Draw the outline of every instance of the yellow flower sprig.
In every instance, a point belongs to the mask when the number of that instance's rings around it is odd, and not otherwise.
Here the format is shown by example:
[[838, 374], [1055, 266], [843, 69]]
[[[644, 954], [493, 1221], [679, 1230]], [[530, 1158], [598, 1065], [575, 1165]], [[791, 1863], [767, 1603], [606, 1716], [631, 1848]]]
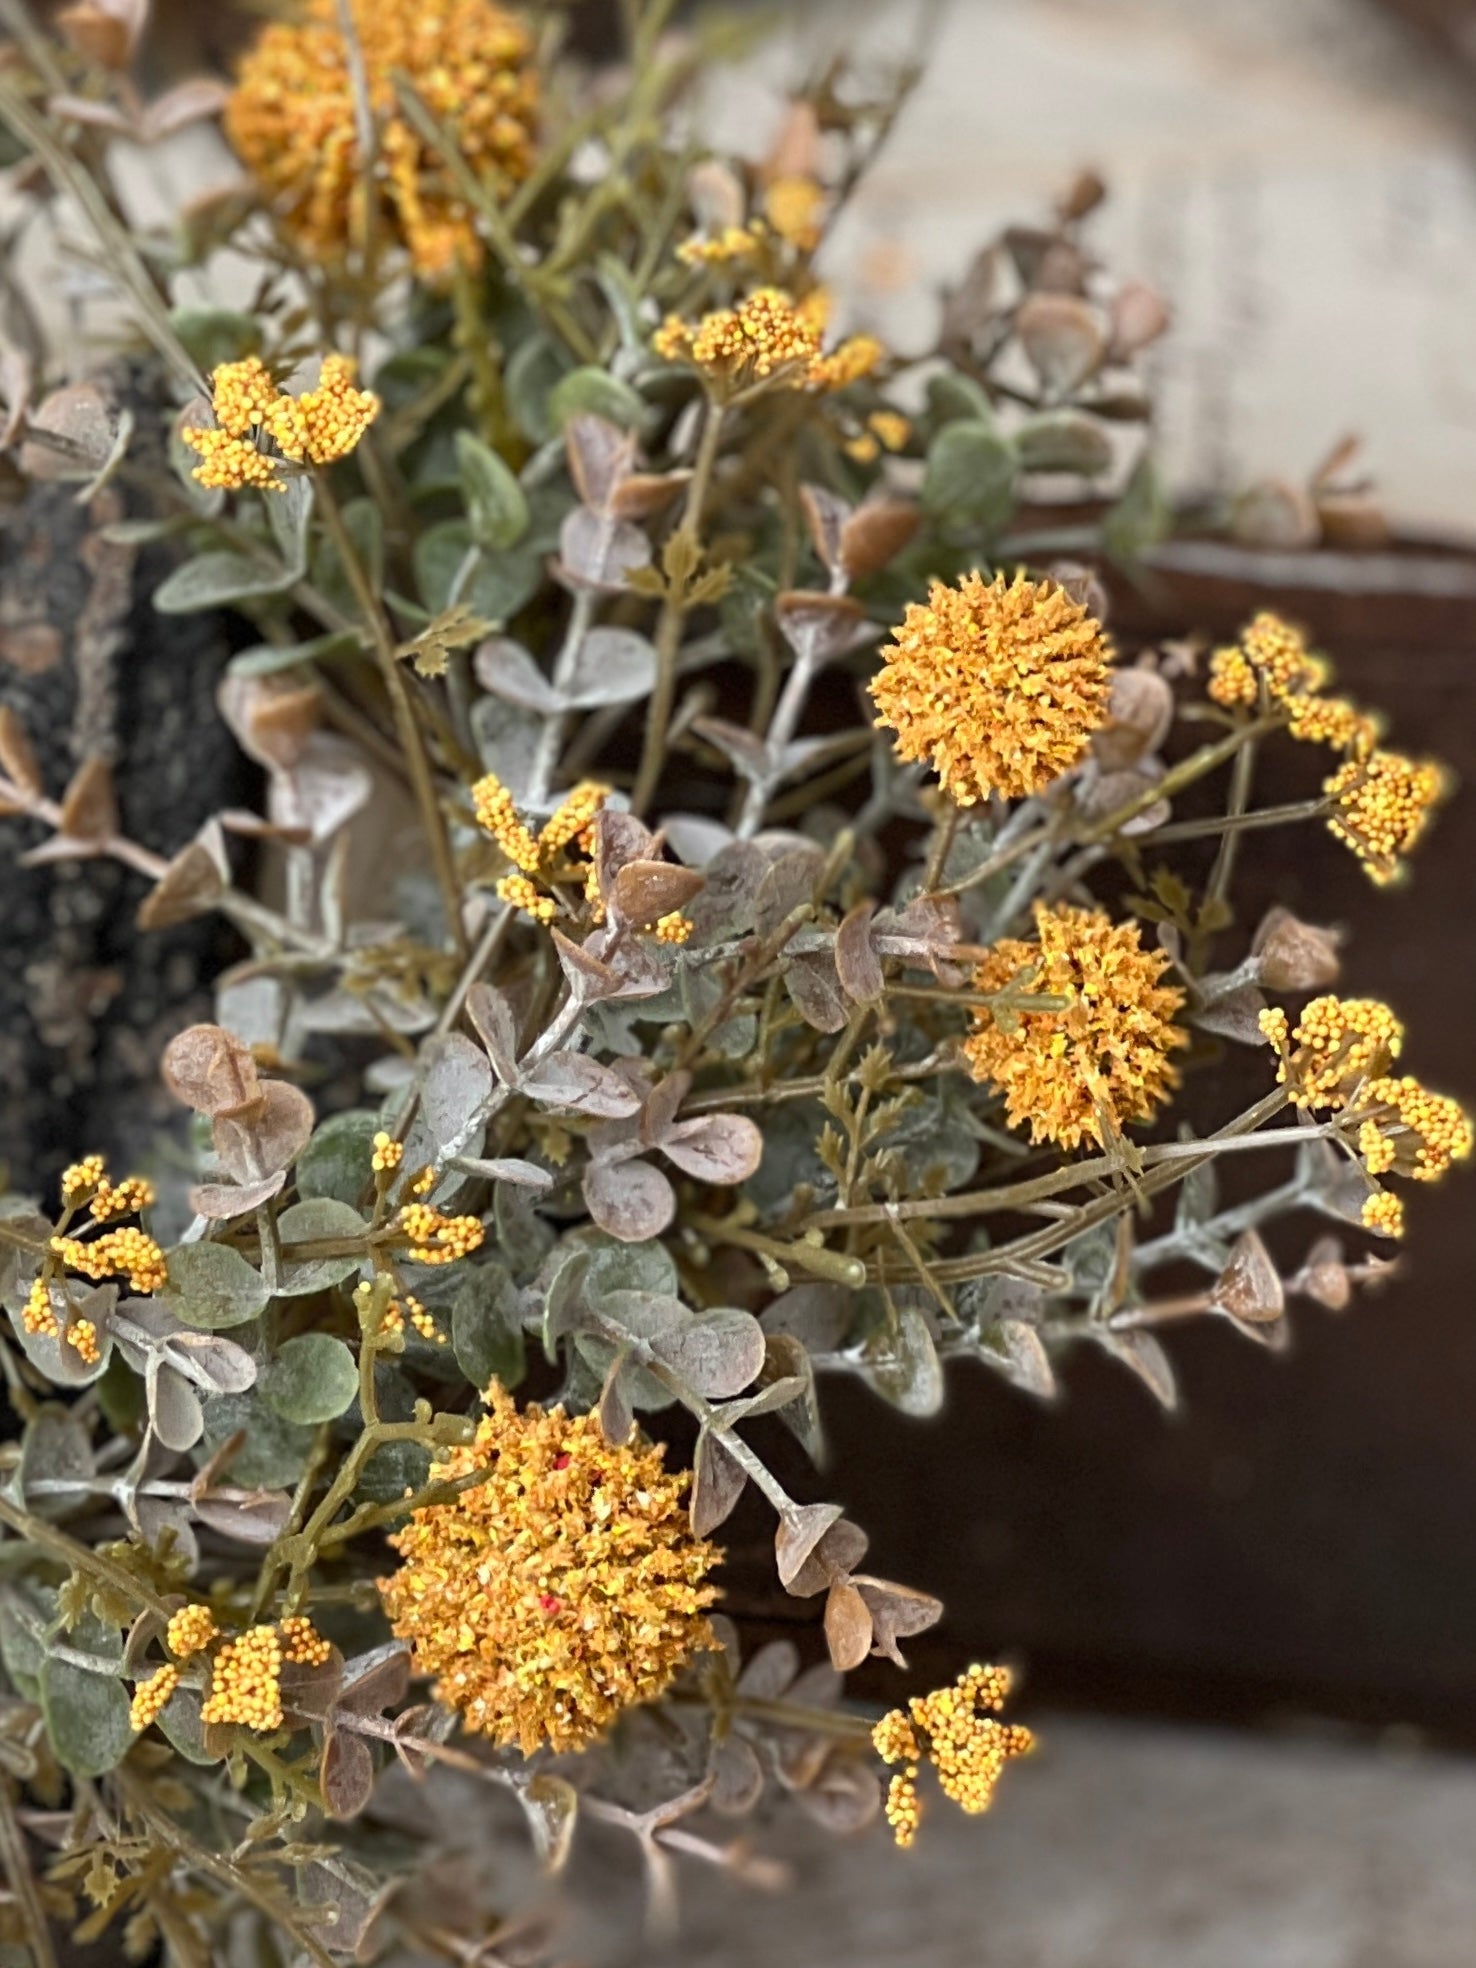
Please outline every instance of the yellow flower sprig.
[[932, 1764], [944, 1793], [970, 1815], [987, 1811], [1006, 1763], [1033, 1750], [1035, 1738], [1028, 1729], [996, 1720], [1010, 1692], [1012, 1677], [1004, 1667], [973, 1665], [951, 1686], [911, 1700], [905, 1708], [892, 1709], [873, 1729], [873, 1745], [886, 1766], [901, 1765], [889, 1783], [885, 1812], [897, 1845], [907, 1848], [915, 1841], [921, 1813], [918, 1780], [923, 1763]]
[[[278, 389], [264, 363], [256, 355], [218, 367], [212, 377], [212, 405], [217, 427], [186, 427], [181, 437], [202, 459], [191, 475], [207, 487], [230, 490], [248, 487], [279, 492], [286, 487], [279, 468], [282, 458], [297, 463], [328, 464], [351, 454], [379, 412], [380, 398], [355, 386], [356, 364], [350, 357], [335, 353], [324, 356], [318, 386], [293, 397]], [[267, 438], [275, 445], [275, 454], [260, 447]]]

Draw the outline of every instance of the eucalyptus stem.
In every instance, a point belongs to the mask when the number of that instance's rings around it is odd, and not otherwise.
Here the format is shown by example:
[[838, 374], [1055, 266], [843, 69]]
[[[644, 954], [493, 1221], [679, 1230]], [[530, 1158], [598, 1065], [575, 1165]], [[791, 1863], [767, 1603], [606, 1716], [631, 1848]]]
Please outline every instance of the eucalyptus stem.
[[[657, 668], [648, 708], [641, 759], [631, 799], [631, 810], [642, 815], [653, 800], [665, 758], [665, 748], [674, 703], [681, 635], [686, 618], [689, 577], [684, 575], [679, 586], [673, 578], [662, 605], [654, 638]], [[694, 563], [699, 545], [703, 510], [718, 455], [723, 430], [724, 406], [715, 399], [709, 399], [681, 520], [667, 548], [667, 558], [676, 564], [674, 549], [684, 545]]]

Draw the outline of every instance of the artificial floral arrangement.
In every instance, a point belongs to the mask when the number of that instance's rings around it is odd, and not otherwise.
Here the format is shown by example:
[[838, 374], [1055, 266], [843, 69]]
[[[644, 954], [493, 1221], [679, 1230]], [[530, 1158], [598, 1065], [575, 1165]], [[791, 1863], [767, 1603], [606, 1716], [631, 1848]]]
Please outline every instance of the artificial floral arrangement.
[[[763, 159], [712, 155], [693, 106], [712, 46], [669, 29], [667, 0], [630, 0], [628, 56], [609, 70], [575, 60], [553, 5], [515, 17], [487, 0], [319, 0], [253, 31], [233, 77], [148, 94], [136, 67], [142, 0], [74, 0], [46, 34], [6, 0], [0, 107], [29, 223], [84, 251], [127, 305], [128, 365], [174, 395], [157, 428], [110, 393], [112, 368], [54, 389], [39, 348], [5, 347], [6, 438], [36, 483], [77, 485], [113, 546], [173, 550], [153, 607], [247, 621], [218, 709], [260, 774], [261, 810], [220, 809], [192, 840], [127, 838], [103, 756], [64, 772], [46, 737], [0, 709], [0, 803], [33, 862], [110, 857], [135, 870], [145, 931], [216, 912], [241, 938], [208, 1021], [178, 1032], [156, 1064], [187, 1121], [140, 1173], [79, 1142], [54, 1194], [14, 1170], [0, 1209], [1, 1364], [13, 1413], [0, 1541], [0, 1936], [54, 1964], [59, 1931], [170, 1961], [535, 1961], [560, 1956], [566, 1911], [510, 1853], [576, 1882], [583, 1827], [627, 1835], [657, 1920], [670, 1916], [680, 1862], [768, 1882], [774, 1860], [723, 1821], [793, 1809], [846, 1832], [882, 1817], [910, 1845], [933, 1788], [976, 1813], [1032, 1737], [1006, 1715], [1010, 1673], [980, 1664], [876, 1719], [842, 1703], [842, 1675], [939, 1621], [937, 1598], [865, 1571], [866, 1531], [825, 1494], [824, 1383], [851, 1374], [911, 1417], [933, 1414], [960, 1355], [1047, 1399], [1068, 1348], [1103, 1348], [1172, 1405], [1175, 1377], [1155, 1327], [1202, 1315], [1274, 1344], [1292, 1293], [1340, 1307], [1401, 1230], [1400, 1183], [1438, 1179], [1473, 1139], [1459, 1106], [1400, 1073], [1396, 1012], [1341, 989], [1337, 937], [1278, 908], [1248, 934], [1233, 911], [1236, 861], [1277, 824], [1326, 824], [1380, 884], [1397, 880], [1446, 787], [1439, 766], [1401, 755], [1292, 624], [1259, 614], [1233, 647], [1114, 648], [1100, 567], [1129, 565], [1165, 531], [1136, 359], [1168, 324], [1156, 295], [1103, 269], [1085, 241], [1096, 185], [987, 245], [944, 307], [938, 346], [905, 357], [837, 324], [824, 243], [904, 104], [912, 71], [867, 92], [839, 65], [797, 95]], [[130, 226], [115, 157], [217, 116], [243, 176], [161, 229]], [[824, 1659], [746, 1642], [715, 1539], [756, 1498], [770, 1515], [777, 1582], [822, 1618]], [[1200, 1136], [1174, 1114], [1183, 1080], [1216, 1072], [1228, 1045], [1253, 1049], [1261, 1091]], [[1253, 804], [1258, 751], [1316, 747], [1322, 789], [1292, 808]], [[1362, 1256], [1324, 1234], [1285, 1276], [1261, 1230], [1295, 1210], [1348, 1225]], [[228, 253], [253, 290], [240, 308], [183, 304]], [[1219, 1202], [1223, 1157], [1278, 1172], [1247, 1200]], [[1069, 499], [1076, 557], [1054, 561], [1039, 517]], [[1188, 1264], [1206, 1281], [1189, 1296], [1154, 1281]]]

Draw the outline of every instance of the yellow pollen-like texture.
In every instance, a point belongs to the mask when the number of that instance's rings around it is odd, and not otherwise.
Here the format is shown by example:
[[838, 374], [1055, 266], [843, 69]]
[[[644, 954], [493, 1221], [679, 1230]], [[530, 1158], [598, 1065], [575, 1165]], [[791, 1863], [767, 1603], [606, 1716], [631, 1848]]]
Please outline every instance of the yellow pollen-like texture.
[[468, 1730], [531, 1753], [540, 1746], [576, 1751], [599, 1737], [625, 1708], [657, 1697], [692, 1654], [712, 1642], [705, 1609], [717, 1595], [706, 1576], [718, 1557], [716, 1547], [691, 1535], [685, 1504], [686, 1476], [665, 1471], [661, 1447], [608, 1444], [594, 1416], [518, 1407], [495, 1382], [488, 1394], [491, 1406], [471, 1443], [451, 1449], [433, 1466], [436, 1477], [450, 1480], [486, 1468], [490, 1475], [449, 1502], [420, 1508], [392, 1542], [401, 1564], [379, 1587], [394, 1633], [411, 1644], [417, 1672], [433, 1677], [436, 1698], [459, 1711]]
[[[323, 465], [351, 454], [378, 413], [381, 401], [375, 394], [356, 388], [356, 363], [349, 357], [333, 352], [323, 358], [318, 386], [295, 397], [279, 391], [262, 361], [254, 356], [219, 366], [212, 375], [212, 405], [217, 428], [186, 427], [182, 438], [202, 459], [192, 476], [211, 488], [281, 490], [280, 459]], [[276, 445], [275, 454], [259, 448], [266, 437]]]
[[1283, 1010], [1274, 1007], [1260, 1014], [1259, 1023], [1263, 1035], [1279, 1053], [1278, 1083], [1290, 1086], [1293, 1103], [1305, 1109], [1341, 1110], [1360, 1081], [1383, 1076], [1402, 1048], [1405, 1029], [1390, 1008], [1381, 1002], [1324, 995], [1308, 1002], [1294, 1027]]
[[1416, 761], [1388, 750], [1375, 750], [1366, 756], [1352, 756], [1324, 784], [1323, 793], [1335, 804], [1327, 822], [1331, 832], [1355, 853], [1376, 885], [1388, 885], [1403, 873], [1403, 858], [1417, 846], [1437, 805], [1449, 789], [1444, 769], [1432, 761]]
[[202, 1651], [219, 1637], [219, 1630], [213, 1615], [205, 1605], [195, 1604], [178, 1609], [170, 1618], [166, 1630], [166, 1643], [172, 1653], [179, 1659], [188, 1659]]
[[886, 1765], [901, 1765], [889, 1783], [885, 1811], [898, 1846], [913, 1844], [921, 1815], [917, 1780], [924, 1761], [933, 1765], [944, 1793], [970, 1815], [988, 1810], [1005, 1764], [1035, 1747], [1030, 1730], [995, 1719], [1010, 1692], [1011, 1676], [1005, 1668], [974, 1665], [950, 1686], [911, 1700], [905, 1709], [891, 1710], [873, 1729], [873, 1746]]
[[994, 945], [975, 975], [975, 989], [987, 994], [1000, 993], [1024, 976], [1026, 993], [1061, 998], [1060, 1010], [1013, 1010], [1001, 1021], [990, 1008], [980, 1008], [962, 1051], [974, 1077], [999, 1087], [1011, 1125], [1030, 1126], [1032, 1141], [1053, 1141], [1069, 1150], [1151, 1116], [1179, 1082], [1168, 1054], [1188, 1041], [1173, 1019], [1183, 1004], [1182, 991], [1161, 981], [1169, 961], [1161, 951], [1144, 949], [1137, 923], [1114, 924], [1102, 911], [1037, 905], [1035, 942], [1007, 938]]
[[484, 1239], [484, 1227], [478, 1218], [467, 1215], [448, 1215], [425, 1202], [413, 1202], [402, 1206], [399, 1217], [399, 1226], [412, 1241], [408, 1256], [415, 1263], [431, 1266], [453, 1263], [478, 1248]]
[[283, 1726], [280, 1675], [284, 1655], [277, 1628], [259, 1624], [220, 1646], [211, 1663], [210, 1690], [200, 1712], [204, 1723], [242, 1726], [261, 1733], [272, 1733]]
[[572, 850], [587, 856], [593, 849], [593, 823], [609, 797], [609, 788], [594, 782], [581, 782], [565, 797], [536, 835], [518, 813], [511, 794], [495, 774], [487, 774], [472, 787], [472, 803], [477, 822], [518, 871], [504, 876], [495, 884], [498, 898], [542, 924], [552, 923], [560, 908], [552, 888], [561, 882], [577, 882], [586, 891], [594, 873], [591, 861], [573, 858]]
[[871, 686], [880, 725], [895, 730], [898, 756], [930, 765], [955, 803], [967, 807], [996, 795], [1013, 798], [1035, 794], [1082, 760], [1092, 733], [1106, 720], [1111, 678], [1111, 648], [1098, 621], [1054, 583], [972, 574], [953, 587], [934, 584], [927, 604], [910, 604]]
[[130, 1706], [130, 1726], [136, 1732], [142, 1732], [155, 1721], [179, 1686], [180, 1676], [178, 1668], [167, 1663], [146, 1679], [137, 1684]]
[[394, 79], [402, 72], [434, 120], [454, 133], [457, 149], [476, 178], [506, 188], [525, 177], [532, 165], [539, 93], [530, 35], [517, 20], [486, 0], [350, 0], [378, 141], [376, 226], [369, 226], [353, 76], [334, 0], [310, 0], [297, 18], [268, 25], [245, 55], [225, 115], [225, 132], [307, 259], [334, 263], [367, 246], [371, 234], [403, 245], [419, 278], [436, 285], [480, 264], [484, 252], [473, 214], [438, 149], [424, 139], [404, 114]]

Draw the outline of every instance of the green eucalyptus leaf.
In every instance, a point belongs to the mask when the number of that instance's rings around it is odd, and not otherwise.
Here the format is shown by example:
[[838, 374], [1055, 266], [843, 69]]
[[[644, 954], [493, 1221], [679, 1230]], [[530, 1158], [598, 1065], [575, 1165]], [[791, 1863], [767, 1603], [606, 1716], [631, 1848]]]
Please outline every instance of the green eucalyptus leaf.
[[517, 612], [536, 593], [543, 576], [542, 555], [528, 547], [492, 554], [480, 548], [467, 521], [453, 519], [431, 527], [418, 537], [414, 551], [415, 572], [421, 601], [432, 614], [439, 614], [459, 602], [477, 616], [498, 624]]
[[167, 1253], [168, 1282], [156, 1295], [155, 1301], [187, 1325], [206, 1330], [219, 1330], [239, 1325], [261, 1314], [269, 1295], [258, 1271], [236, 1250], [224, 1244], [201, 1242], [182, 1245]]
[[282, 1212], [277, 1221], [279, 1241], [285, 1251], [277, 1291], [286, 1297], [312, 1294], [344, 1281], [358, 1270], [363, 1260], [358, 1254], [293, 1259], [285, 1254], [286, 1246], [325, 1239], [363, 1239], [369, 1226], [351, 1205], [326, 1195], [300, 1201]]
[[304, 1199], [324, 1197], [355, 1207], [371, 1181], [372, 1139], [381, 1126], [380, 1116], [368, 1109], [355, 1109], [332, 1115], [317, 1128], [298, 1159], [295, 1172], [299, 1196]]
[[525, 1338], [520, 1319], [517, 1290], [506, 1267], [495, 1260], [472, 1267], [453, 1300], [451, 1315], [451, 1341], [458, 1365], [470, 1384], [484, 1392], [493, 1378], [509, 1389], [519, 1384], [525, 1372]]
[[594, 414], [623, 429], [637, 429], [646, 417], [647, 405], [632, 386], [601, 368], [589, 366], [575, 369], [561, 379], [550, 393], [547, 409], [554, 431], [562, 431], [571, 418], [580, 414]]
[[416, 1443], [400, 1441], [386, 1443], [377, 1449], [364, 1468], [354, 1495], [356, 1501], [387, 1503], [399, 1500], [409, 1491], [413, 1492], [423, 1487], [430, 1478], [431, 1456], [428, 1450]]
[[279, 593], [292, 586], [299, 577], [298, 571], [265, 555], [261, 560], [237, 552], [222, 550], [200, 554], [177, 567], [153, 593], [154, 606], [161, 612], [171, 614], [188, 613], [258, 596]]
[[346, 1411], [358, 1392], [358, 1372], [353, 1353], [343, 1340], [324, 1333], [306, 1333], [284, 1341], [261, 1378], [262, 1397], [273, 1410], [290, 1423], [311, 1424], [332, 1420]]
[[550, 398], [569, 366], [551, 340], [541, 334], [533, 334], [520, 343], [507, 363], [504, 382], [508, 404], [524, 436], [537, 446], [557, 434], [551, 411]]
[[522, 487], [513, 471], [495, 451], [469, 431], [457, 431], [455, 441], [461, 487], [471, 533], [478, 546], [497, 552], [514, 546], [527, 530], [529, 518], [528, 503]]
[[1107, 470], [1113, 459], [1112, 442], [1100, 421], [1080, 411], [1060, 408], [1037, 415], [1020, 426], [1017, 436], [1021, 463], [1026, 469], [1070, 472], [1090, 476]]
[[[371, 498], [356, 498], [343, 505], [342, 520], [355, 554], [376, 593], [382, 589], [384, 577], [384, 537], [383, 518], [379, 508]], [[358, 602], [333, 536], [325, 532], [319, 539], [310, 565], [314, 585], [344, 615], [354, 619], [358, 614]]]
[[238, 1432], [244, 1440], [230, 1462], [225, 1480], [245, 1488], [291, 1489], [301, 1477], [317, 1433], [311, 1425], [291, 1423], [266, 1404], [258, 1385], [245, 1393], [214, 1396], [204, 1401], [205, 1429], [198, 1455], [202, 1461]]
[[130, 1696], [123, 1682], [110, 1672], [88, 1670], [48, 1653], [38, 1676], [40, 1705], [50, 1741], [59, 1762], [76, 1777], [99, 1777], [116, 1767], [130, 1747], [134, 1736], [129, 1720]]
[[979, 421], [949, 423], [942, 429], [929, 447], [922, 494], [923, 504], [933, 512], [989, 524], [1000, 524], [1011, 510], [1018, 457], [1012, 442], [989, 424]]

